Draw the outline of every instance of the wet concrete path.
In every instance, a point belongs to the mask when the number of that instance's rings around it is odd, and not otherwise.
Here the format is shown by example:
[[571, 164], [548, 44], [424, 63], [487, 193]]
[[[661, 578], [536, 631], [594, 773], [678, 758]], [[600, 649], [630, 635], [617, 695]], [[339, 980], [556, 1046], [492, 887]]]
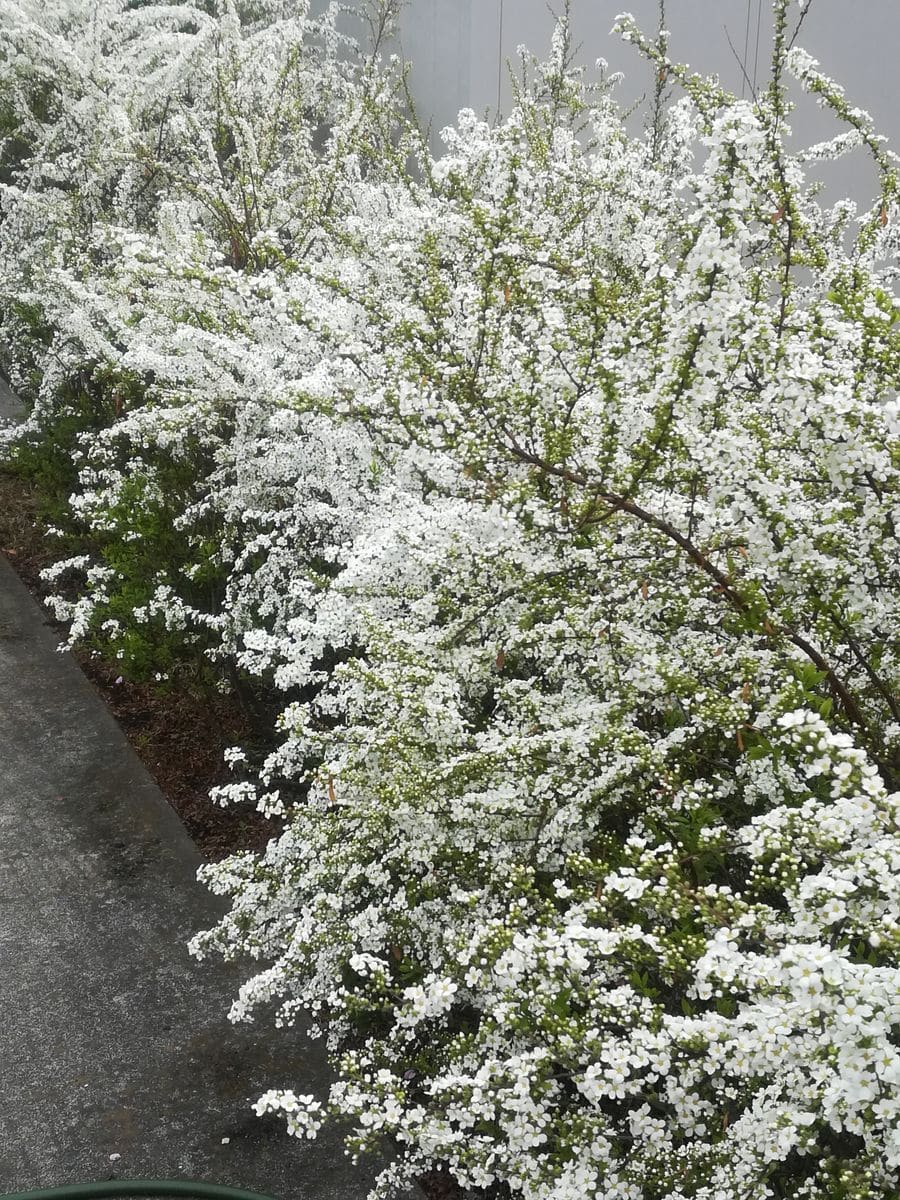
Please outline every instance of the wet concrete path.
[[287, 1138], [279, 1120], [256, 1117], [249, 1106], [266, 1088], [283, 1087], [325, 1095], [328, 1075], [319, 1049], [298, 1033], [294, 1043], [253, 1026], [230, 1027], [224, 1015], [242, 974], [220, 965], [194, 963], [184, 947], [191, 934], [214, 923], [219, 905], [194, 878], [200, 857], [175, 814], [138, 760], [115, 721], [71, 657], [57, 652], [57, 636], [5, 560], [0, 561], [0, 1193], [107, 1177], [188, 1177], [260, 1191], [283, 1200], [364, 1200], [372, 1176], [351, 1165], [334, 1130], [309, 1143]]

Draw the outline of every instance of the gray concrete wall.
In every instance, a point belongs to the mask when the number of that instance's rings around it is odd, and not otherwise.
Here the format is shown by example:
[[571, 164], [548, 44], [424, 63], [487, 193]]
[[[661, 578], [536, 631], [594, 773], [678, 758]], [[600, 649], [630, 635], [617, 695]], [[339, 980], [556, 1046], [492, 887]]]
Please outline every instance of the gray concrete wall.
[[[494, 114], [509, 108], [510, 94], [507, 60], [516, 60], [517, 45], [524, 44], [540, 56], [546, 54], [554, 22], [549, 7], [559, 10], [560, 0], [477, 0], [408, 0], [401, 19], [400, 41], [403, 54], [412, 62], [412, 86], [423, 119], [436, 131], [453, 120], [460, 106]], [[882, 131], [900, 144], [900, 74], [896, 66], [900, 48], [900, 2], [896, 0], [812, 0], [800, 41], [846, 89], [851, 100], [871, 113]], [[671, 54], [702, 72], [718, 73], [723, 83], [740, 94], [743, 85], [741, 69], [728, 45], [728, 35], [741, 58], [746, 55], [748, 73], [762, 82], [767, 76], [771, 23], [770, 0], [667, 0], [667, 24], [672, 33]], [[572, 0], [573, 29], [583, 63], [592, 64], [601, 57], [627, 76], [619, 92], [624, 103], [630, 104], [652, 87], [652, 73], [637, 53], [609, 33], [617, 13], [628, 8], [646, 30], [656, 29], [657, 0]], [[861, 157], [828, 172], [834, 188], [865, 200], [875, 177]], [[838, 126], [803, 97], [793, 122], [799, 140], [816, 141], [838, 131]]]

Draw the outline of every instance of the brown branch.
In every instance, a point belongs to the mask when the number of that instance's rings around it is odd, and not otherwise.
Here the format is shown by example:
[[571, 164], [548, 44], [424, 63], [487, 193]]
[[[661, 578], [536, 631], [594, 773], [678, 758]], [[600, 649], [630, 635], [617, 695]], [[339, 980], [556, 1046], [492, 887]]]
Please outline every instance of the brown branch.
[[[735, 610], [743, 614], [752, 614], [753, 608], [736, 587], [731, 576], [721, 570], [696, 546], [670, 522], [648, 511], [628, 497], [591, 487], [590, 480], [583, 474], [555, 465], [523, 449], [512, 438], [510, 448], [515, 457], [549, 474], [593, 491], [593, 500], [610, 506], [613, 510], [627, 513], [679, 546], [693, 563], [716, 583], [716, 594], [723, 596]], [[868, 727], [855, 698], [819, 650], [789, 626], [780, 626], [767, 617], [761, 623], [765, 633], [772, 641], [782, 636], [803, 652], [816, 667], [825, 674], [834, 692], [840, 700], [848, 719], [868, 737]]]
[[895, 721], [900, 722], [900, 703], [888, 686], [877, 673], [857, 640], [843, 622], [833, 613], [829, 613], [831, 617], [846, 640], [848, 645], [865, 673], [875, 688], [885, 701]]

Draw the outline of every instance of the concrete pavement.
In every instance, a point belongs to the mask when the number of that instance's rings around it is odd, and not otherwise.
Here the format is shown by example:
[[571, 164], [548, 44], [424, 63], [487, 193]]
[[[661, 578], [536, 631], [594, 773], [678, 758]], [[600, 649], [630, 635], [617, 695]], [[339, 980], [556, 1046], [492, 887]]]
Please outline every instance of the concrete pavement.
[[199, 857], [175, 814], [137, 759], [116, 723], [71, 657], [57, 653], [57, 640], [33, 599], [0, 556], [0, 1163], [0, 1192], [112, 1177], [190, 1177], [256, 1190], [284, 1200], [364, 1200], [373, 1172], [351, 1166], [334, 1131], [308, 1143], [286, 1138], [281, 1121], [257, 1118], [248, 1106], [268, 1087], [284, 1087], [324, 1095], [328, 1078], [322, 1054], [300, 1034], [274, 1036], [265, 1028], [229, 1025], [224, 1015], [242, 973], [211, 963], [195, 964], [184, 948], [190, 934], [213, 923], [219, 905], [194, 879]]

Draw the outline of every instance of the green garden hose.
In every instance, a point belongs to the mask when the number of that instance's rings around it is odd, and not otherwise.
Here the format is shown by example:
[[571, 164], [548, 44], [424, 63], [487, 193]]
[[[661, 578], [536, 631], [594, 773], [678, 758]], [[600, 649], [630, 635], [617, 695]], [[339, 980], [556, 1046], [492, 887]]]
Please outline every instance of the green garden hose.
[[187, 1197], [193, 1200], [273, 1200], [256, 1192], [186, 1179], [176, 1180], [138, 1179], [117, 1179], [93, 1182], [69, 1184], [47, 1188], [3, 1194], [0, 1200], [99, 1200], [106, 1197], [133, 1196], [156, 1196]]

